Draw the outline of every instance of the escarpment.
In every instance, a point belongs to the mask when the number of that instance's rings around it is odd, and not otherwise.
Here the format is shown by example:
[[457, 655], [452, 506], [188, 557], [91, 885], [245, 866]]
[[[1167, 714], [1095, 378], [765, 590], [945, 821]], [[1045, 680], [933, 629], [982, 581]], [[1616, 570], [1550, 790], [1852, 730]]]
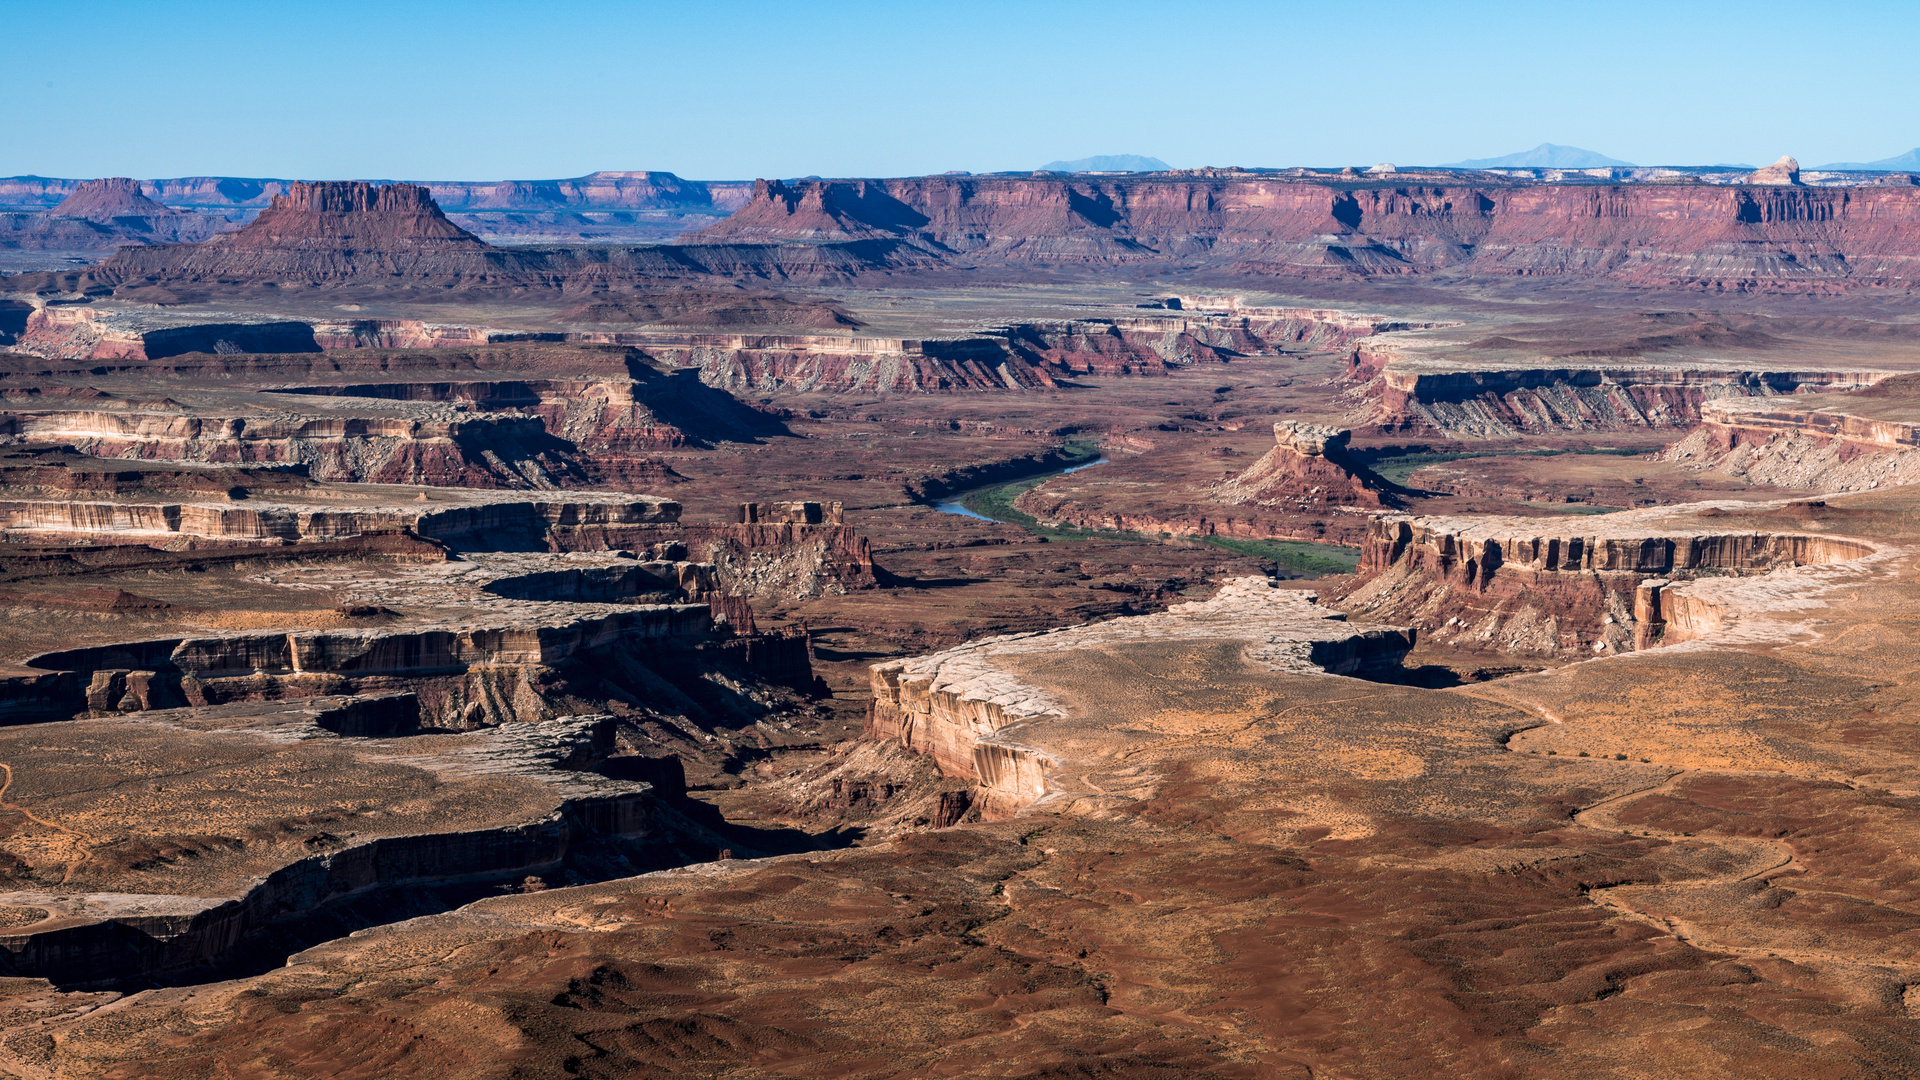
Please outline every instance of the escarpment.
[[208, 245], [166, 244], [125, 251], [96, 270], [63, 276], [70, 284], [130, 290], [216, 284], [260, 288], [275, 280], [310, 285], [433, 283], [463, 289], [554, 289], [586, 295], [609, 284], [723, 278], [806, 281], [959, 271], [1155, 266], [1236, 278], [1334, 280], [1369, 277], [1604, 280], [1641, 286], [1798, 292], [1911, 285], [1920, 257], [1909, 228], [1920, 216], [1920, 192], [1910, 186], [1823, 188], [1692, 183], [1595, 185], [1468, 182], [1156, 174], [1131, 177], [922, 177], [887, 180], [758, 181], [746, 202], [722, 220], [661, 247], [524, 251], [490, 249], [443, 216], [425, 187], [295, 183], [247, 227]]
[[1726, 621], [1692, 601], [1689, 582], [1767, 574], [1793, 568], [1849, 562], [1877, 554], [1876, 545], [1847, 537], [1813, 533], [1715, 529], [1713, 519], [1726, 513], [1710, 507], [1677, 511], [1638, 511], [1585, 519], [1576, 527], [1544, 532], [1542, 519], [1488, 518], [1423, 518], [1394, 514], [1375, 517], [1369, 528], [1356, 581], [1340, 590], [1334, 602], [1344, 610], [1405, 623], [1420, 629], [1429, 641], [1463, 649], [1562, 659], [1612, 654], [1689, 640]]
[[1783, 487], [1833, 492], [1870, 490], [1920, 481], [1920, 382], [1913, 375], [1897, 375], [1879, 381], [1869, 388], [1810, 399], [1712, 402], [1703, 408], [1700, 428], [1667, 449], [1662, 458], [1685, 467]]
[[1710, 366], [1557, 367], [1445, 370], [1444, 361], [1426, 364], [1386, 365], [1380, 379], [1381, 428], [1399, 431], [1431, 431], [1461, 437], [1503, 438], [1564, 431], [1689, 430], [1712, 404], [1726, 399], [1851, 390], [1868, 386], [1895, 373], [1887, 370], [1755, 371], [1724, 363]]
[[1084, 743], [1087, 734], [1113, 724], [1115, 719], [1077, 711], [1046, 659], [1088, 653], [1176, 650], [1199, 643], [1236, 650], [1253, 667], [1282, 672], [1360, 675], [1396, 668], [1413, 643], [1412, 632], [1391, 627], [1348, 625], [1342, 613], [1316, 605], [1314, 594], [1275, 589], [1265, 578], [1229, 582], [1210, 600], [1179, 605], [1159, 614], [1045, 632], [987, 639], [928, 656], [873, 665], [870, 733], [932, 757], [946, 776], [974, 781], [973, 804], [991, 818], [1006, 818], [1040, 802], [1060, 810], [1087, 799], [1102, 804], [1100, 790], [1076, 784], [1072, 771], [1087, 766], [1064, 748]]

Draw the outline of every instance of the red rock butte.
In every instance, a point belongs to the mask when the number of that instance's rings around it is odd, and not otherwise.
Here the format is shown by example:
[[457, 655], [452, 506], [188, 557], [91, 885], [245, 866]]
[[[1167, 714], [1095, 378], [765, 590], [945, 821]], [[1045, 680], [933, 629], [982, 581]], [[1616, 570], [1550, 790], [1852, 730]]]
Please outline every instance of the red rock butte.
[[142, 191], [140, 182], [129, 178], [104, 178], [85, 182], [51, 211], [51, 217], [76, 218], [110, 224], [114, 219], [124, 217], [179, 217], [178, 212], [147, 197]]
[[287, 194], [274, 196], [270, 206], [247, 227], [213, 241], [221, 246], [239, 249], [389, 250], [399, 248], [436, 247], [482, 248], [484, 243], [446, 218], [425, 187], [402, 184], [379, 186], [363, 182], [296, 183]]

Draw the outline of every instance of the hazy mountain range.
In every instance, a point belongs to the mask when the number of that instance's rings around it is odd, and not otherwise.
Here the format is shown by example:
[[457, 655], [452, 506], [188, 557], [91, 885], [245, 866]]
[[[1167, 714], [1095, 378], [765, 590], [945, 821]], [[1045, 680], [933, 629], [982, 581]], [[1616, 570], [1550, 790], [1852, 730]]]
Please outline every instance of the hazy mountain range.
[[1450, 163], [1440, 167], [1478, 169], [1505, 168], [1589, 168], [1630, 166], [1632, 163], [1610, 157], [1585, 149], [1548, 143], [1543, 143], [1531, 150], [1486, 159], [1473, 159]]
[[1816, 167], [1820, 170], [1900, 171], [1920, 171], [1920, 147], [1904, 154], [1872, 162], [1858, 163], [1832, 163]]

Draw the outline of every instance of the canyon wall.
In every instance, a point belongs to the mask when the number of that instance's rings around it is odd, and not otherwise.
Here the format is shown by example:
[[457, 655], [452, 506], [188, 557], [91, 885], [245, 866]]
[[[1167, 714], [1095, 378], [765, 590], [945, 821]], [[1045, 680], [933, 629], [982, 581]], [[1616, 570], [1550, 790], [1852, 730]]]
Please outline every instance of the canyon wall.
[[[1508, 518], [1426, 518], [1382, 514], [1370, 523], [1356, 580], [1338, 591], [1336, 602], [1342, 609], [1413, 625], [1435, 642], [1467, 650], [1570, 659], [1623, 652], [1663, 642], [1662, 610], [1642, 589], [1652, 580], [1677, 597], [1687, 582], [1703, 578], [1762, 574], [1786, 568], [1851, 561], [1876, 553], [1873, 544], [1821, 534], [1713, 530], [1706, 522], [1660, 519], [1655, 512], [1636, 512], [1574, 522]], [[1679, 618], [1693, 636], [1703, 631], [1704, 617], [1697, 612]]]
[[[1244, 355], [1268, 355], [1295, 348], [1340, 350], [1380, 333], [1436, 326], [1326, 309], [1247, 307], [1224, 298], [1191, 298], [1184, 310], [1143, 312], [1131, 317], [1006, 323], [955, 338], [913, 339], [846, 333], [817, 334], [709, 333], [662, 330], [589, 330], [534, 333], [414, 320], [266, 321], [253, 323], [195, 322], [99, 305], [44, 305], [30, 312], [16, 349], [29, 355], [68, 360], [161, 360], [195, 353], [250, 354], [372, 349], [470, 348], [518, 343], [600, 345], [635, 350], [658, 365], [696, 369], [704, 384], [736, 393], [1017, 391], [1053, 388], [1058, 379], [1079, 376], [1156, 376], [1200, 363], [1229, 363]], [[526, 404], [548, 407], [571, 396], [572, 389], [548, 382], [529, 385]], [[298, 393], [388, 396], [371, 388], [293, 388]], [[424, 389], [402, 400], [469, 400], [454, 389], [437, 398]], [[613, 393], [604, 388], [582, 388], [592, 396]]]
[[[0, 902], [43, 916], [0, 933], [0, 969], [15, 977], [44, 978], [64, 987], [138, 984], [153, 976], [186, 971], [218, 972], [251, 938], [356, 902], [407, 903], [394, 892], [519, 880], [568, 867], [583, 847], [645, 858], [664, 841], [651, 785], [607, 778], [586, 770], [611, 744], [611, 716], [573, 716], [441, 740], [414, 759], [442, 772], [449, 787], [481, 772], [513, 788], [489, 826], [382, 835], [378, 825], [331, 851], [309, 848], [252, 879], [235, 895], [220, 887], [187, 895], [66, 888], [53, 893], [3, 893]], [[272, 705], [225, 713], [228, 741], [213, 753], [259, 755], [271, 761], [274, 746], [329, 737], [331, 722], [389, 699], [347, 698], [304, 707]], [[141, 734], [170, 727], [176, 743], [202, 751], [204, 734], [173, 713], [119, 721]], [[334, 746], [336, 753], [366, 767], [382, 764], [379, 750], [350, 742]], [[256, 746], [237, 749], [233, 737], [249, 738]], [[326, 835], [318, 848], [342, 842]], [[99, 725], [81, 721], [82, 730], [99, 731]], [[409, 732], [381, 732], [376, 739]]]
[[1701, 427], [1665, 450], [1661, 458], [1690, 469], [1709, 471], [1779, 487], [1833, 492], [1860, 491], [1920, 482], [1920, 413], [1913, 408], [1920, 399], [1920, 378], [1906, 375], [1885, 379], [1868, 390], [1814, 399], [1710, 402], [1702, 408]]
[[1537, 367], [1478, 367], [1464, 361], [1455, 367], [1440, 359], [1395, 363], [1389, 348], [1355, 364], [1357, 374], [1375, 374], [1370, 391], [1378, 395], [1377, 425], [1382, 431], [1439, 433], [1457, 437], [1512, 438], [1527, 434], [1644, 429], [1691, 429], [1711, 403], [1725, 399], [1845, 391], [1870, 386], [1895, 372], [1871, 369], [1756, 371], [1725, 364], [1689, 363], [1595, 366], [1547, 364]]
[[[456, 211], [515, 211], [530, 212], [564, 210], [695, 211], [726, 213], [745, 203], [753, 186], [747, 181], [688, 181], [666, 171], [603, 171], [571, 179], [510, 181], [410, 181], [427, 189], [443, 208]], [[142, 195], [170, 208], [223, 209], [265, 208], [276, 195], [286, 194], [299, 182], [288, 179], [223, 177], [187, 177], [138, 181]], [[90, 182], [81, 180], [26, 176], [0, 178], [0, 206], [34, 210], [53, 207]]]
[[[1813, 292], [1860, 286], [1909, 288], [1920, 265], [1920, 188], [1895, 186], [1812, 188], [1787, 185], [1444, 183], [1159, 174], [1128, 177], [924, 177], [887, 180], [758, 181], [745, 204], [721, 221], [663, 247], [521, 251], [488, 248], [326, 251], [243, 242], [128, 249], [98, 268], [26, 283], [39, 290], [132, 289], [196, 285], [261, 286], [270, 281], [317, 285], [435, 283], [438, 287], [592, 290], [617, 284], [714, 276], [826, 282], [861, 275], [1008, 268], [1172, 267], [1240, 278], [1332, 278], [1437, 274], [1509, 278], [1602, 278], [1638, 286]], [[281, 200], [304, 188], [345, 186], [295, 184]]]

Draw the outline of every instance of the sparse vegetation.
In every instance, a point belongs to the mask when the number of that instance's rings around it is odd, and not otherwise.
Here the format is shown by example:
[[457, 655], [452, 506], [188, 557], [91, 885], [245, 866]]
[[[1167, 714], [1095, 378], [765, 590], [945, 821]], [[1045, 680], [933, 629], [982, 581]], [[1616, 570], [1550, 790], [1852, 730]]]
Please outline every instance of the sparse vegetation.
[[[1154, 543], [1177, 538], [1163, 532], [1156, 537], [1135, 532], [1084, 529], [1044, 523], [1014, 506], [1019, 496], [1048, 478], [1041, 477], [979, 490], [960, 497], [959, 503], [970, 511], [1023, 529], [1056, 542], [1077, 542], [1092, 539], [1137, 543]], [[1246, 557], [1273, 561], [1282, 571], [1300, 574], [1325, 574], [1350, 573], [1356, 568], [1360, 553], [1358, 548], [1298, 541], [1263, 540], [1212, 536], [1187, 538]]]
[[1525, 456], [1532, 457], [1558, 456], [1569, 454], [1635, 457], [1648, 453], [1647, 447], [1588, 447], [1579, 449], [1563, 448], [1474, 452], [1453, 452], [1398, 455], [1366, 460], [1365, 464], [1378, 475], [1399, 486], [1405, 487], [1412, 473], [1422, 467], [1451, 461], [1493, 457]]
[[1360, 548], [1298, 541], [1265, 540], [1210, 536], [1201, 539], [1206, 544], [1245, 556], [1270, 560], [1283, 567], [1305, 573], [1320, 574], [1351, 573], [1357, 566], [1360, 556]]

